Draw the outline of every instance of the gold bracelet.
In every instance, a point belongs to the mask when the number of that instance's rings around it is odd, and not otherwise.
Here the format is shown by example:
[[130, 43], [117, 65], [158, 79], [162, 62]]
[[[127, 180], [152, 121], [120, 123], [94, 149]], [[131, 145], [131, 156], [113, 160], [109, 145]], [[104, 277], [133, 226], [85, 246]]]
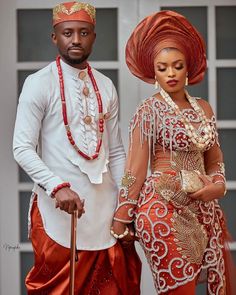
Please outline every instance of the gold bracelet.
[[217, 184], [223, 184], [225, 189], [223, 195], [224, 197], [226, 195], [227, 191], [226, 185], [224, 181], [218, 180], [212, 183]]
[[126, 224], [129, 224], [133, 222], [134, 220], [135, 219], [130, 220], [126, 220], [121, 218], [114, 217], [113, 220]]
[[126, 226], [124, 233], [117, 235], [119, 234], [117, 234], [113, 231], [113, 227], [111, 227], [110, 232], [113, 237], [117, 239], [121, 239], [125, 237], [127, 234], [128, 236], [129, 230], [130, 229]]

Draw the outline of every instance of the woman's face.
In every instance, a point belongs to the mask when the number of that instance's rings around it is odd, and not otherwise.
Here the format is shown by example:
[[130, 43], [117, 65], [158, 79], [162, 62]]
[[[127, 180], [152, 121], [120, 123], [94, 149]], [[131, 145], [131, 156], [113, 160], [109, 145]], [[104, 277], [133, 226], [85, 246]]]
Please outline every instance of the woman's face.
[[185, 57], [178, 49], [172, 48], [166, 48], [161, 51], [154, 59], [154, 67], [156, 79], [160, 85], [166, 92], [170, 93], [177, 92], [184, 89], [187, 73], [187, 66]]

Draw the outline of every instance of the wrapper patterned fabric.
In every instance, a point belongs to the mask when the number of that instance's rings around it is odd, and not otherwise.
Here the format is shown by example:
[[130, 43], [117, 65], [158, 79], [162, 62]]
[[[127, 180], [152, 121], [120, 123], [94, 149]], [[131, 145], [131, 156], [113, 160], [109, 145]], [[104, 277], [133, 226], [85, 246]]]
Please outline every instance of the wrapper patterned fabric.
[[[186, 193], [181, 190], [181, 183], [179, 175], [179, 170], [195, 170], [204, 175], [216, 175], [223, 160], [222, 154], [219, 144], [215, 117], [210, 107], [205, 108], [206, 102], [201, 99], [193, 98], [206, 115], [208, 124], [203, 124], [198, 113], [193, 109], [182, 109], [179, 115], [161, 98], [150, 97], [139, 106], [130, 124], [130, 147], [127, 161], [126, 170], [135, 180], [129, 188], [124, 198], [124, 188], [120, 189], [119, 205], [114, 218], [135, 222], [136, 232], [151, 268], [157, 294], [161, 294], [200, 279], [207, 281], [208, 294], [215, 295], [231, 294], [229, 276], [227, 276], [229, 251], [227, 249], [227, 233], [224, 216], [217, 199], [207, 202], [191, 199]], [[211, 140], [200, 148], [193, 143], [181, 119], [184, 114], [196, 129], [199, 135], [204, 134], [206, 126], [210, 131]], [[138, 200], [137, 206], [130, 204], [122, 206], [124, 199]], [[146, 178], [148, 164], [150, 160], [151, 176]]]

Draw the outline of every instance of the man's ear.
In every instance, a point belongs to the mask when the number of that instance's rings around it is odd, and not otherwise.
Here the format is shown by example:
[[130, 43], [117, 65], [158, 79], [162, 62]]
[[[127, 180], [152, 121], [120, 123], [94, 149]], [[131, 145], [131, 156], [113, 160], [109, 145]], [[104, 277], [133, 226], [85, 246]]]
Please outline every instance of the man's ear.
[[52, 43], [53, 41], [54, 45], [57, 45], [57, 40], [55, 32], [54, 31], [51, 35]]
[[94, 37], [93, 44], [95, 42], [97, 35], [94, 31]]

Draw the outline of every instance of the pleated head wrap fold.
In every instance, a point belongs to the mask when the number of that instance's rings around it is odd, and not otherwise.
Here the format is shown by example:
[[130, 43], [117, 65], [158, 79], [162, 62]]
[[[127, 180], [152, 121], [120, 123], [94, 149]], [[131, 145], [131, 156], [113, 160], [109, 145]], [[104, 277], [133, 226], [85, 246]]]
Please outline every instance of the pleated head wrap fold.
[[186, 59], [188, 72], [188, 81], [190, 85], [198, 83], [203, 79], [206, 68], [206, 61], [205, 44], [203, 38], [193, 25], [182, 15], [173, 11], [161, 11], [145, 18], [139, 23], [131, 35], [126, 46], [126, 62], [131, 72], [136, 76], [146, 82], [151, 83], [155, 83], [154, 60], [155, 58], [160, 51], [165, 48], [175, 48], [181, 51], [184, 55]]

